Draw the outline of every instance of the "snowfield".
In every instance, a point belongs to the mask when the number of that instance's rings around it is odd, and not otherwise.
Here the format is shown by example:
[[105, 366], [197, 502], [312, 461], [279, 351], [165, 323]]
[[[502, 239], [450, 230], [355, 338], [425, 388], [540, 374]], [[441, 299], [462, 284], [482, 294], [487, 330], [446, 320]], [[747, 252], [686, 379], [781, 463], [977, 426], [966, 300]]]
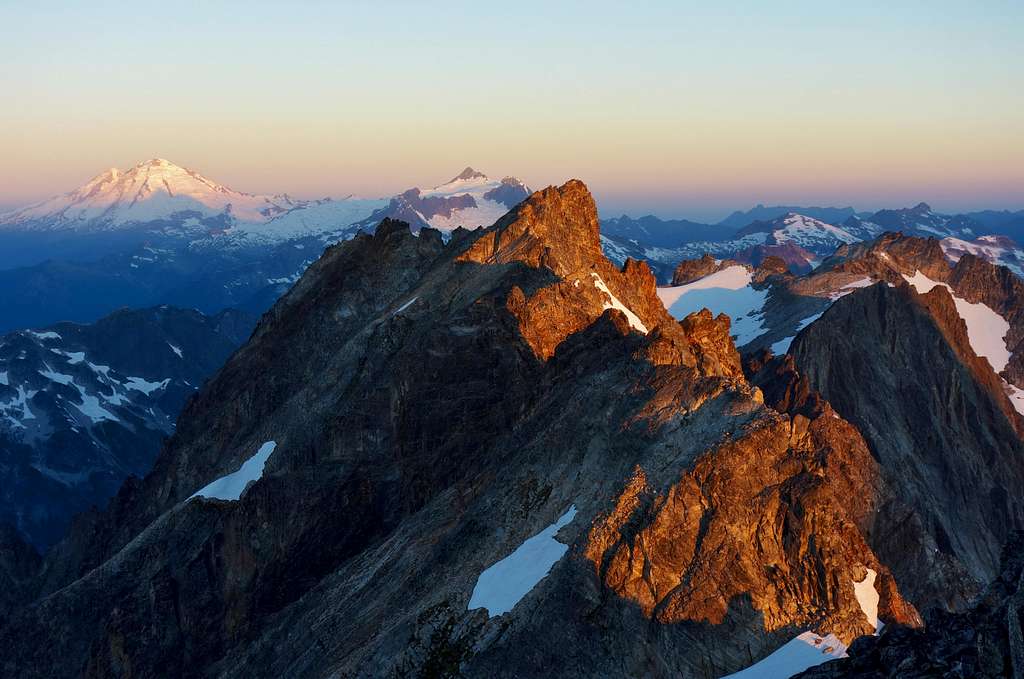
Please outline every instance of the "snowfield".
[[739, 672], [724, 677], [721, 679], [786, 679], [813, 666], [832, 660], [846, 657], [847, 646], [832, 634], [821, 636], [811, 632], [803, 632], [771, 654], [753, 665]]
[[523, 543], [507, 557], [499, 561], [482, 572], [474, 588], [467, 609], [486, 608], [490, 618], [508, 612], [541, 581], [567, 550], [568, 546], [556, 540], [555, 536], [561, 528], [570, 523], [576, 515], [576, 509], [574, 504], [557, 521]]
[[940, 285], [946, 288], [952, 296], [959, 314], [966, 323], [970, 345], [976, 354], [987, 359], [994, 370], [998, 373], [1005, 369], [1011, 355], [1004, 338], [1009, 331], [1009, 323], [1000, 315], [982, 303], [971, 303], [956, 296], [947, 284], [934, 281], [919, 271], [912, 277], [904, 274], [903, 277], [920, 293], [926, 293]]
[[691, 313], [707, 308], [715, 315], [726, 313], [732, 320], [731, 330], [736, 339], [736, 345], [741, 346], [753, 340], [765, 331], [762, 321], [762, 311], [768, 295], [768, 290], [756, 290], [751, 287], [751, 274], [745, 267], [737, 265], [728, 267], [691, 283], [681, 286], [657, 288], [657, 293], [667, 311], [675, 318], [682, 319]]

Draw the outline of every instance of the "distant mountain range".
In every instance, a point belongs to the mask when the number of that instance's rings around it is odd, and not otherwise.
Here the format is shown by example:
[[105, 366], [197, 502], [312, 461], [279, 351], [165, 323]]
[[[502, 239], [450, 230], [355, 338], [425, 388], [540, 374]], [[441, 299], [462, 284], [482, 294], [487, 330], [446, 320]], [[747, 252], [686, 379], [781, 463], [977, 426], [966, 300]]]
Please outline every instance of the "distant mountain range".
[[790, 213], [795, 213], [807, 216], [827, 223], [838, 224], [855, 215], [856, 211], [851, 207], [817, 207], [795, 206], [766, 206], [759, 204], [746, 211], [735, 211], [717, 224], [738, 229], [755, 222], [771, 221]]
[[[663, 220], [650, 215], [638, 218], [623, 215], [616, 218], [609, 218], [601, 220], [602, 235], [619, 240], [641, 242], [649, 246], [659, 248], [674, 248], [682, 243], [724, 240], [730, 238], [740, 227], [704, 224], [683, 219], [671, 220]], [[749, 221], [739, 226], [746, 226]]]
[[382, 218], [395, 217], [408, 220], [416, 231], [427, 226], [448, 233], [459, 226], [474, 228], [491, 223], [530, 194], [527, 186], [515, 178], [492, 179], [469, 167], [448, 182], [427, 190], [411, 189], [390, 199], [298, 200], [284, 194], [261, 196], [239, 192], [162, 159], [150, 159], [126, 171], [108, 170], [74, 191], [0, 216], [0, 248], [5, 254], [0, 271], [0, 332], [68, 320], [88, 323], [122, 306], [141, 307], [167, 303], [212, 314], [230, 306], [260, 314], [331, 244], [351, 237], [360, 230], [371, 232]]
[[[947, 215], [934, 212], [927, 204], [921, 203], [911, 208], [882, 210], [868, 214], [854, 214], [852, 208], [800, 208], [777, 214], [782, 208], [757, 207], [750, 211], [734, 213], [729, 219], [734, 223], [751, 215], [765, 215], [767, 218], [745, 223], [740, 229], [723, 223], [717, 226], [659, 220], [653, 217], [644, 218], [643, 229], [637, 221], [620, 218], [613, 220], [613, 227], [604, 229], [602, 235], [605, 251], [613, 261], [622, 262], [629, 257], [646, 260], [661, 282], [668, 282], [677, 262], [707, 253], [756, 265], [767, 255], [781, 256], [797, 270], [806, 271], [841, 245], [874, 238], [886, 231], [896, 231], [909, 235], [950, 239], [958, 243], [961, 250], [972, 248], [981, 256], [1015, 267], [1015, 243], [1004, 236], [997, 242], [991, 238], [1014, 228], [1016, 213], [978, 213], [983, 218], [977, 219], [970, 215]], [[807, 213], [846, 218], [830, 222]], [[713, 237], [703, 240], [693, 237], [699, 233], [710, 233]], [[975, 241], [982, 236], [990, 237], [987, 241]]]
[[142, 476], [149, 471], [164, 438], [173, 432], [177, 416], [187, 400], [248, 336], [256, 318], [231, 309], [212, 317], [190, 310], [161, 307], [138, 310], [122, 310], [89, 325], [62, 323], [45, 328], [15, 332], [0, 337], [0, 489], [0, 523], [11, 523], [38, 548], [46, 548], [62, 536], [74, 515], [95, 505], [102, 508], [129, 475]]
[[143, 244], [162, 247], [187, 245], [204, 249], [244, 249], [309, 238], [333, 242], [361, 229], [370, 229], [384, 217], [405, 218], [417, 229], [426, 226], [449, 232], [458, 226], [473, 228], [490, 224], [531, 193], [522, 181], [509, 177], [496, 181], [469, 167], [447, 183], [425, 190], [414, 188], [390, 199], [331, 198], [313, 201], [296, 199], [286, 194], [256, 195], [237, 191], [163, 159], [150, 159], [124, 171], [111, 168], [71, 192], [19, 209], [0, 214], [0, 244], [7, 255], [0, 268], [13, 268], [53, 259], [85, 261]]

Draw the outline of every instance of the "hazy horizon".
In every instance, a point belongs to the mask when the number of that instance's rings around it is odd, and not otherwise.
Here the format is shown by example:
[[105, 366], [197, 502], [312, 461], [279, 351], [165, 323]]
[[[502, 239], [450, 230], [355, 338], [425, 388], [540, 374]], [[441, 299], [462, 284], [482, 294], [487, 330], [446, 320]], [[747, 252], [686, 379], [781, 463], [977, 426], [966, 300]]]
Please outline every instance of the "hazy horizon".
[[0, 204], [14, 208], [71, 190], [107, 167], [127, 168], [149, 157], [162, 156], [242, 192], [287, 192], [303, 198], [349, 195], [388, 196], [408, 188], [435, 186], [468, 164], [495, 176], [514, 175], [536, 188], [578, 177], [591, 186], [603, 215], [629, 214], [714, 221], [758, 203], [850, 206], [863, 211], [927, 202], [940, 212], [1024, 208], [1024, 86], [1024, 48], [1019, 39], [1024, 7], [1010, 2], [904, 4], [878, 9], [796, 2], [783, 9], [736, 5], [727, 9], [663, 2], [633, 8], [609, 3], [552, 6], [527, 2], [511, 8], [485, 8], [475, 4], [307, 5], [285, 9], [266, 4], [224, 4], [201, 8], [142, 8], [128, 12], [106, 4], [81, 8], [0, 7], [0, 89], [13, 94], [0, 112]]
[[[638, 194], [616, 197], [603, 196], [601, 190], [591, 187], [602, 219], [625, 215], [636, 218], [651, 215], [664, 219], [684, 219], [712, 224], [720, 222], [736, 211], [747, 211], [760, 206], [784, 206], [852, 208], [858, 212], [874, 212], [881, 209], [908, 208], [925, 201], [937, 212], [956, 214], [990, 209], [1016, 211], [1024, 210], [1024, 200], [1019, 204], [997, 205], [990, 203], [958, 205], [931, 200], [926, 197], [908, 198], [903, 202], [864, 205], [841, 200], [828, 202], [800, 200], [797, 196], [791, 199], [750, 199], [726, 205], [701, 208], [698, 203], [690, 203], [654, 196], [647, 198]], [[165, 156], [153, 155], [199, 173], [234, 190], [257, 194], [287, 193], [300, 199], [342, 198], [353, 193], [342, 190], [323, 194], [315, 194], [298, 190], [280, 190], [272, 185], [257, 190], [212, 176], [201, 167], [178, 162]], [[114, 167], [122, 171], [129, 169], [138, 163], [109, 165], [83, 176], [73, 186], [22, 202], [0, 202], [0, 213], [15, 210], [75, 189], [82, 185], [108, 167]], [[534, 182], [525, 177], [506, 172], [492, 173], [478, 165], [468, 165], [493, 177], [516, 176], [523, 180], [534, 190], [563, 183], [572, 177], [539, 182]], [[447, 169], [447, 174], [438, 174], [436, 178], [415, 184], [417, 188], [426, 189], [445, 182], [467, 165], [457, 165]], [[411, 183], [392, 182], [395, 188], [375, 193], [357, 194], [369, 198], [386, 198], [413, 187]], [[576, 177], [586, 182], [586, 177]], [[283, 177], [281, 184], [287, 183]]]

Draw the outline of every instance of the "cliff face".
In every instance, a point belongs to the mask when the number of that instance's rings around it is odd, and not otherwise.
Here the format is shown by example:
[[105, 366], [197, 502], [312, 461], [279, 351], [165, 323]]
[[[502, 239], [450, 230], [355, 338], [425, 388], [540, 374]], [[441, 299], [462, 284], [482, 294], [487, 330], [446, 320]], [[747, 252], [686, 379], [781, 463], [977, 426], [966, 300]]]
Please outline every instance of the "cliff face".
[[1024, 522], [1024, 468], [1019, 419], [986, 360], [975, 355], [967, 338], [967, 330], [948, 291], [938, 286], [922, 296], [903, 283], [895, 287], [877, 284], [841, 298], [793, 342], [790, 353], [810, 384], [864, 435], [886, 478], [910, 512], [893, 509], [885, 514], [888, 524], [871, 543], [884, 562], [892, 564], [902, 591], [918, 605], [936, 604], [949, 608], [962, 608], [976, 589], [997, 574], [999, 549], [1011, 531]]
[[[405, 223], [384, 221], [374, 233], [330, 248], [260, 322], [251, 339], [188, 405], [150, 476], [125, 486], [107, 511], [83, 518], [32, 577], [32, 601], [17, 604], [0, 628], [4, 676], [447, 676], [629, 676], [676, 673], [715, 676], [740, 669], [804, 629], [836, 633], [846, 642], [872, 629], [852, 587], [874, 569], [883, 619], [916, 625], [919, 620], [867, 538], [885, 488], [878, 464], [853, 427], [826, 408], [801, 412], [769, 407], [744, 377], [726, 318], [699, 313], [677, 323], [663, 311], [647, 266], [629, 261], [620, 271], [601, 256], [595, 205], [581, 182], [540, 191], [482, 233], [457, 231], [448, 245], [430, 228], [413, 237]], [[557, 554], [553, 566], [501, 615], [483, 573], [516, 562], [516, 554], [540, 538]], [[236, 499], [193, 498], [209, 482], [249, 466], [256, 453], [270, 449], [262, 472]]]
[[684, 285], [711, 274], [720, 269], [720, 265], [712, 255], [706, 254], [697, 259], [687, 260], [681, 261], [674, 270], [670, 285], [675, 286]]

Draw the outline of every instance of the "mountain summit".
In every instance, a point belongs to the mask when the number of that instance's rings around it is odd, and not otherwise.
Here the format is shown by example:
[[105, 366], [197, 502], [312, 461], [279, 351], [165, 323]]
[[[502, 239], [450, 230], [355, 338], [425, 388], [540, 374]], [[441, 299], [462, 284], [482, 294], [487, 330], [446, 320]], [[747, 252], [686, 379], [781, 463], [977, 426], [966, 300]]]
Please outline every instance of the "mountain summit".
[[464, 170], [449, 181], [448, 183], [452, 183], [461, 180], [468, 180], [478, 178], [488, 178], [485, 174], [480, 172], [469, 166], [467, 166]]
[[140, 163], [127, 170], [108, 169], [73, 191], [0, 216], [0, 227], [12, 226], [42, 229], [95, 231], [121, 228], [132, 223], [146, 223], [181, 216], [197, 219], [221, 217], [229, 223], [235, 221], [264, 222], [301, 204], [286, 195], [268, 196], [239, 192], [217, 183], [192, 170], [181, 167], [165, 159], [155, 158]]
[[473, 229], [483, 226], [490, 226], [508, 211], [530, 195], [530, 190], [525, 183], [515, 177], [506, 177], [500, 180], [493, 179], [471, 167], [467, 167], [448, 182], [429, 189], [412, 188], [393, 198], [386, 207], [378, 210], [365, 219], [353, 225], [353, 231], [360, 229], [370, 231], [384, 219], [400, 220], [408, 223], [415, 231], [427, 227], [435, 228], [445, 232], [450, 232], [459, 227]]

